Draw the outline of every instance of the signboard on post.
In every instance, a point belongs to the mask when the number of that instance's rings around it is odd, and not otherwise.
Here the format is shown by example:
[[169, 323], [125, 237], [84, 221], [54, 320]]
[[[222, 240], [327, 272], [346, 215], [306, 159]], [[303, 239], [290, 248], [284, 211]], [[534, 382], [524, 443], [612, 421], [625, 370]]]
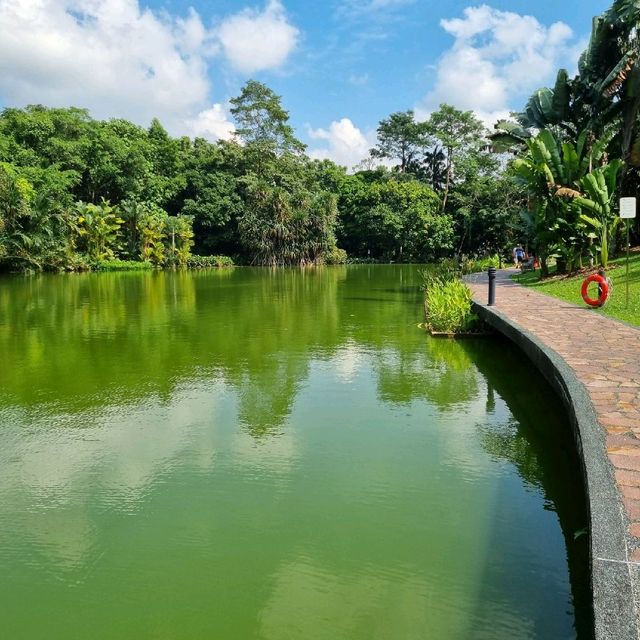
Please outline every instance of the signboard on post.
[[620, 199], [620, 218], [625, 219], [626, 225], [626, 309], [629, 305], [629, 236], [630, 220], [636, 218], [636, 197], [625, 197]]
[[627, 219], [636, 218], [636, 197], [625, 197], [620, 199], [620, 218]]

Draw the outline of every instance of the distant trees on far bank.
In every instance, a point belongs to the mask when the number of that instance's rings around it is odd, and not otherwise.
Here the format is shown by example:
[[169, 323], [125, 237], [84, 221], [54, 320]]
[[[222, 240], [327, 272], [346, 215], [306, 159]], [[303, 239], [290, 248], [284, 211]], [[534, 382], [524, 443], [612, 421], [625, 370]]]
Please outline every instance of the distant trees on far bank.
[[[237, 125], [236, 140], [214, 142], [171, 137], [156, 119], [146, 129], [124, 120], [97, 121], [84, 109], [35, 107], [5, 109], [0, 115], [0, 269], [85, 269], [113, 259], [145, 262], [161, 266], [187, 264], [191, 252], [201, 255], [227, 255], [244, 264], [289, 265], [341, 262], [347, 258], [423, 262], [458, 253], [494, 252], [509, 246], [515, 194], [507, 185], [500, 165], [488, 150], [483, 126], [469, 113], [444, 105], [424, 123], [417, 123], [411, 111], [395, 114], [381, 121], [372, 158], [390, 165], [351, 174], [329, 161], [311, 160], [294, 133], [279, 96], [259, 82], [249, 81], [230, 105]], [[500, 197], [512, 192], [513, 200], [506, 207]]]

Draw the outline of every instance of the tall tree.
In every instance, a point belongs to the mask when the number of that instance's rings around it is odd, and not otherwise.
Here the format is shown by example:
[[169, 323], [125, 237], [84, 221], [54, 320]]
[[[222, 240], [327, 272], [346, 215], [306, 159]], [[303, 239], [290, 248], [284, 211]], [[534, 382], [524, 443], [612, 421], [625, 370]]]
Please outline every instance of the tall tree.
[[387, 118], [380, 121], [377, 131], [377, 146], [370, 151], [371, 156], [375, 158], [383, 158], [400, 161], [398, 167], [401, 173], [405, 173], [412, 164], [416, 162], [424, 149], [430, 145], [425, 124], [416, 122], [412, 109], [404, 112], [393, 113]]
[[303, 152], [306, 146], [295, 138], [292, 127], [288, 123], [290, 114], [281, 106], [281, 97], [277, 95], [267, 86], [254, 80], [249, 80], [243, 88], [240, 95], [230, 100], [232, 105], [231, 112], [238, 125], [236, 135], [248, 145], [258, 145], [264, 150], [269, 150], [277, 154], [289, 152]]
[[174, 200], [175, 196], [186, 186], [184, 174], [184, 155], [180, 140], [172, 139], [158, 120], [154, 118], [147, 132], [148, 146], [148, 155], [152, 164], [152, 170], [147, 181], [144, 195], [145, 199], [154, 202], [163, 207]]
[[433, 190], [439, 193], [444, 189], [446, 182], [447, 170], [447, 166], [446, 162], [447, 158], [441, 146], [436, 145], [430, 150], [425, 152], [422, 164], [426, 179]]
[[445, 184], [442, 203], [442, 212], [446, 208], [448, 196], [454, 173], [454, 168], [456, 161], [466, 154], [479, 152], [482, 146], [487, 144], [484, 139], [485, 129], [483, 125], [471, 111], [460, 111], [448, 104], [441, 104], [438, 110], [432, 113], [426, 124], [427, 131], [440, 143], [446, 154], [446, 171]]

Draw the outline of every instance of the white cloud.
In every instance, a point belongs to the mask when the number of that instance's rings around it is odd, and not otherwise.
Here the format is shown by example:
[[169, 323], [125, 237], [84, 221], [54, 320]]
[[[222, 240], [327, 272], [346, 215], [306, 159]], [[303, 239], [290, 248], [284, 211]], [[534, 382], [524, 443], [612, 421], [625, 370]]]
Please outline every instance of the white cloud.
[[247, 9], [224, 20], [217, 31], [224, 53], [230, 62], [237, 70], [248, 74], [282, 65], [298, 43], [300, 31], [288, 21], [282, 3], [278, 0], [269, 0], [263, 12]]
[[485, 120], [490, 121], [507, 113], [512, 100], [520, 98], [540, 86], [553, 82], [560, 61], [569, 57], [575, 46], [571, 29], [564, 23], [558, 22], [546, 27], [533, 17], [494, 9], [486, 5], [465, 8], [462, 18], [441, 21], [442, 28], [456, 39], [453, 46], [443, 54], [438, 63], [434, 88], [425, 97], [415, 112], [420, 120], [444, 101], [460, 109], [473, 109]]
[[221, 104], [215, 104], [210, 108], [202, 111], [193, 119], [186, 122], [188, 128], [193, 136], [202, 137], [209, 139], [216, 139], [231, 140], [235, 131], [235, 127], [233, 123], [228, 120], [227, 114], [224, 108]]
[[[139, 0], [0, 0], [0, 104], [12, 106], [40, 103], [50, 106], [86, 106], [96, 118], [124, 117], [145, 126], [156, 116], [173, 135], [203, 135], [210, 138], [228, 137], [233, 128], [220, 104], [212, 104], [212, 89], [208, 74], [211, 58], [224, 54], [230, 63], [241, 70], [274, 68], [282, 64], [297, 40], [299, 31], [287, 22], [280, 2], [271, 0], [262, 13], [245, 12], [224, 20], [216, 30], [206, 28], [197, 12], [191, 9], [182, 17], [142, 7]], [[247, 43], [253, 39], [253, 50]], [[255, 54], [255, 62], [248, 61]]]
[[351, 168], [369, 155], [369, 150], [375, 143], [375, 132], [363, 133], [350, 119], [345, 117], [338, 121], [333, 121], [327, 129], [320, 128], [316, 129], [308, 128], [308, 134], [312, 139], [325, 141], [326, 145], [321, 148], [313, 149], [308, 152], [310, 157], [318, 159], [330, 159], [340, 165]]
[[475, 116], [483, 123], [486, 129], [492, 132], [496, 122], [500, 120], [507, 120], [511, 118], [511, 111], [504, 109], [499, 109], [492, 111], [487, 111], [475, 109], [474, 112]]
[[194, 10], [184, 19], [161, 19], [151, 11], [140, 9], [137, 0], [0, 0], [0, 93], [6, 103], [19, 105], [34, 102], [55, 106], [87, 106], [96, 117], [121, 116], [143, 123], [156, 116], [174, 128], [179, 124], [180, 114], [189, 113], [207, 101], [208, 85], [205, 60], [209, 44], [209, 35]]

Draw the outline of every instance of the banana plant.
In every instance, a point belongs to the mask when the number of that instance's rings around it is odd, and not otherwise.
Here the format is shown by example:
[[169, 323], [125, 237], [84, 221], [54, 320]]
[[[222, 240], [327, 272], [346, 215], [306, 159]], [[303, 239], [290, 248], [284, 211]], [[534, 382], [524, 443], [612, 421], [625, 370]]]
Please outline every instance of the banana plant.
[[170, 242], [168, 247], [169, 255], [166, 261], [170, 264], [177, 265], [182, 267], [186, 266], [188, 260], [191, 254], [190, 251], [194, 243], [193, 239], [194, 235], [192, 228], [193, 224], [193, 216], [177, 215], [179, 216], [168, 216], [165, 221], [166, 225], [166, 234]]
[[156, 265], [162, 265], [165, 260], [165, 250], [164, 241], [166, 238], [166, 228], [168, 217], [167, 213], [158, 208], [153, 209], [149, 208], [140, 218], [138, 225], [138, 229], [140, 240], [140, 258], [142, 261], [149, 262]]
[[578, 127], [571, 120], [572, 86], [565, 69], [559, 69], [554, 88], [540, 88], [533, 93], [527, 103], [523, 112], [514, 115], [516, 120], [499, 120], [494, 126], [495, 132], [489, 136], [495, 151], [501, 152], [525, 148], [528, 141], [532, 139], [534, 131], [547, 129], [552, 126], [557, 127], [573, 138], [577, 137]]
[[598, 132], [602, 126], [614, 123], [617, 133], [614, 146], [619, 149], [618, 154], [624, 161], [620, 182], [624, 181], [625, 172], [632, 166], [640, 166], [640, 138], [638, 134], [637, 122], [640, 111], [640, 38], [637, 31], [640, 20], [640, 4], [635, 0], [614, 0], [610, 8], [594, 20], [590, 41], [579, 62], [579, 74], [574, 82], [580, 96], [577, 104], [589, 118], [589, 127]]
[[547, 272], [547, 258], [553, 254], [565, 257], [569, 267], [579, 266], [582, 254], [587, 248], [590, 242], [586, 224], [580, 217], [582, 210], [576, 199], [582, 195], [582, 180], [591, 173], [593, 167], [602, 163], [611, 134], [589, 144], [589, 133], [583, 130], [578, 137], [576, 143], [559, 141], [550, 130], [543, 129], [538, 135], [526, 141], [527, 151], [523, 157], [514, 160], [513, 167], [518, 180], [527, 187], [530, 198], [530, 211], [524, 217], [533, 232], [543, 271]]
[[553, 89], [543, 88], [536, 90], [531, 96], [525, 107], [525, 111], [517, 115], [518, 123], [526, 128], [544, 129], [552, 125], [556, 125], [566, 130], [571, 134], [577, 133], [575, 125], [568, 120], [570, 109], [571, 87], [567, 71], [561, 68], [557, 73], [556, 82]]
[[118, 214], [116, 209], [107, 201], [103, 199], [100, 205], [78, 202], [75, 207], [75, 213], [73, 225], [83, 243], [87, 254], [90, 259], [96, 261], [108, 260], [113, 258], [119, 236], [119, 230], [124, 221]]
[[579, 131], [589, 130], [594, 139], [599, 139], [607, 129], [613, 128], [616, 134], [610, 145], [624, 161], [621, 180], [629, 167], [640, 167], [640, 138], [638, 126], [640, 106], [640, 4], [637, 0], [613, 0], [611, 7], [594, 19], [590, 39], [578, 63], [578, 75], [571, 80], [562, 68], [558, 73], [554, 87], [537, 89], [530, 97], [523, 111], [515, 116], [515, 121], [501, 121], [496, 126], [496, 132], [491, 137], [495, 145], [504, 149], [521, 148], [534, 131], [554, 127], [576, 141]]
[[608, 263], [609, 249], [620, 219], [612, 210], [612, 204], [617, 187], [618, 175], [623, 162], [617, 159], [605, 165], [598, 167], [582, 178], [580, 184], [585, 195], [580, 195], [573, 198], [575, 203], [591, 215], [582, 212], [580, 218], [596, 232], [600, 242], [600, 255], [602, 267], [606, 268]]

